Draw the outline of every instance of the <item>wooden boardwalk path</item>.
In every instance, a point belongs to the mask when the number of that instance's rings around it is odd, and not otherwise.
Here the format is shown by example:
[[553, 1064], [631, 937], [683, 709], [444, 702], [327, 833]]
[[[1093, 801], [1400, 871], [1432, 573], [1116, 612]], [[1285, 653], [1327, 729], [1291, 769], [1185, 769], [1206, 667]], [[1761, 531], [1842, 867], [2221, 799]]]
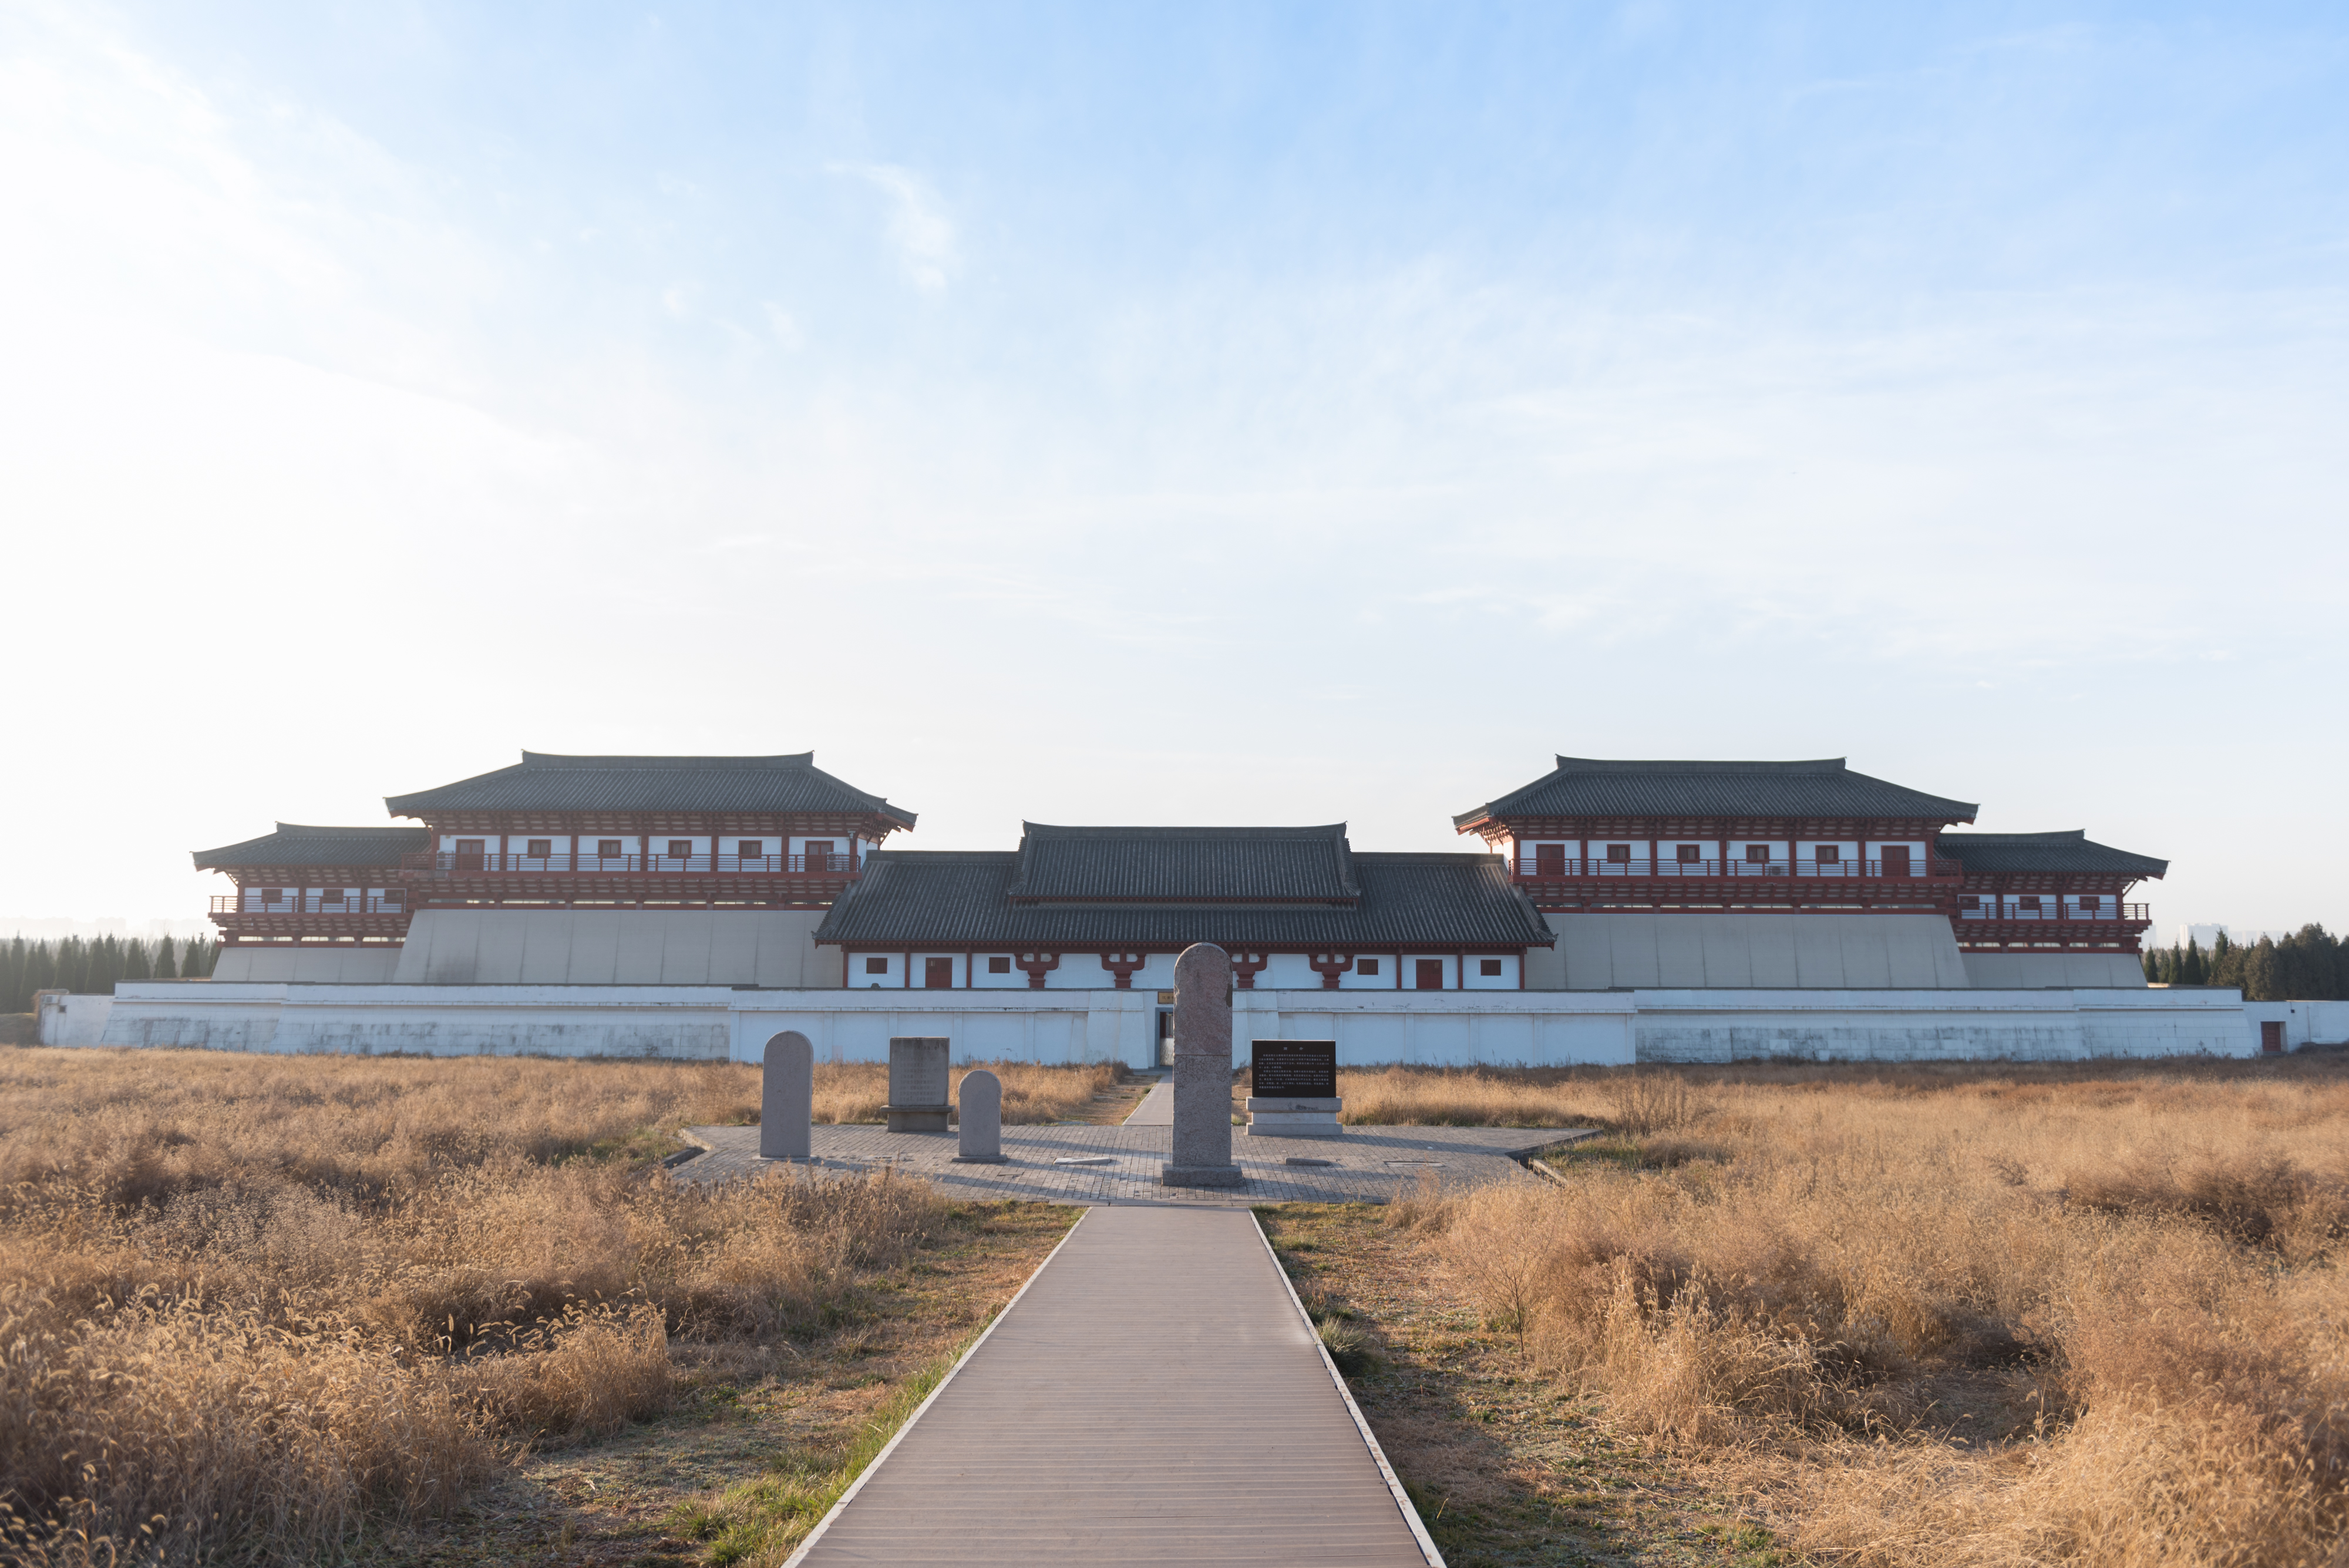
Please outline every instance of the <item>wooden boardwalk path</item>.
[[948, 1564], [1258, 1564], [1288, 1568], [1422, 1568], [1441, 1563], [1318, 1345], [1251, 1213], [1229, 1209], [1092, 1208], [978, 1345], [791, 1561], [810, 1567]]

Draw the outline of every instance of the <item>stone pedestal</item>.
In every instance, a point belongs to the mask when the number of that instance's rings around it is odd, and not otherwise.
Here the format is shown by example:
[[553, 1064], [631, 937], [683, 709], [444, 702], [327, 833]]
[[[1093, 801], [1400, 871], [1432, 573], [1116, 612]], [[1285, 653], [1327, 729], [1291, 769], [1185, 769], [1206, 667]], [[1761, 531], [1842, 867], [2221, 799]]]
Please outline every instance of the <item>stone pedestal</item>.
[[1171, 1159], [1162, 1167], [1161, 1185], [1174, 1187], [1237, 1187], [1245, 1184], [1244, 1173], [1231, 1160], [1232, 1015], [1230, 960], [1217, 946], [1202, 943], [1186, 949], [1176, 961], [1173, 1081], [1174, 1116]]
[[784, 1032], [774, 1036], [764, 1046], [760, 1129], [760, 1156], [765, 1159], [810, 1159], [813, 1050], [808, 1037], [797, 1032]]
[[959, 1149], [953, 1163], [1005, 1163], [1000, 1148], [1001, 1086], [998, 1075], [981, 1068], [966, 1074], [957, 1089]]
[[1336, 1138], [1343, 1135], [1339, 1117], [1343, 1100], [1336, 1097], [1249, 1097], [1245, 1104], [1250, 1118], [1247, 1131], [1250, 1137], [1276, 1137]]
[[952, 1110], [948, 1084], [949, 1037], [892, 1037], [889, 1044], [889, 1099], [884, 1108], [889, 1132], [947, 1132]]

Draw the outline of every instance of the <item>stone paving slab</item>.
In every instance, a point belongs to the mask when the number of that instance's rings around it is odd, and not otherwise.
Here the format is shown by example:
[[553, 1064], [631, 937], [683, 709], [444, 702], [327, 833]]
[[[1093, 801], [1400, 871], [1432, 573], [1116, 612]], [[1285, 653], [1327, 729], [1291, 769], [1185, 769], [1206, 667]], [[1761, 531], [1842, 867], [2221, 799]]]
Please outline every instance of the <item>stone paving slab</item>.
[[[1129, 1124], [1114, 1126], [1065, 1124], [1003, 1127], [1003, 1165], [954, 1165], [958, 1141], [955, 1134], [890, 1133], [879, 1126], [818, 1126], [812, 1128], [812, 1162], [799, 1168], [819, 1178], [886, 1168], [928, 1179], [951, 1198], [971, 1200], [1013, 1199], [1081, 1204], [1233, 1208], [1268, 1202], [1383, 1202], [1429, 1179], [1444, 1189], [1537, 1179], [1522, 1162], [1534, 1152], [1590, 1136], [1594, 1129], [1381, 1127], [1349, 1127], [1338, 1138], [1252, 1137], [1236, 1127], [1232, 1151], [1247, 1181], [1238, 1189], [1172, 1189], [1157, 1186], [1160, 1168], [1171, 1153], [1172, 1127]], [[756, 1127], [706, 1127], [687, 1129], [687, 1138], [708, 1151], [674, 1168], [680, 1179], [720, 1181], [787, 1163], [760, 1159]]]
[[994, 1564], [1035, 1568], [1222, 1564], [1280, 1568], [1442, 1568], [1437, 1555], [1328, 1363], [1250, 1214], [1107, 1208], [1087, 1213], [998, 1322], [791, 1560], [793, 1568], [917, 1568]]
[[1162, 1081], [1153, 1086], [1125, 1121], [1126, 1126], [1173, 1126], [1173, 1086], [1171, 1081]]

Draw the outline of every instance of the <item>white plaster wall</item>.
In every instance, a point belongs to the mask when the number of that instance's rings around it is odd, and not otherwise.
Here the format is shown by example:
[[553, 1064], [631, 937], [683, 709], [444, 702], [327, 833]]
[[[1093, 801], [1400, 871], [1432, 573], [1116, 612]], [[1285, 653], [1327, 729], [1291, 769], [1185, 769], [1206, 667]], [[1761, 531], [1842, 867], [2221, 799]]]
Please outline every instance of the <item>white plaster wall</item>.
[[2283, 1023], [2285, 1048], [2289, 1051], [2311, 1044], [2328, 1045], [2349, 1044], [2349, 1001], [2250, 1002], [2243, 1004], [2253, 1054], [2259, 1051], [2260, 1024], [2263, 1022]]
[[[1465, 960], [1462, 982], [1463, 989], [1478, 990], [1520, 990], [1518, 975], [1521, 961], [1516, 955], [1471, 955]], [[1498, 962], [1498, 976], [1486, 976], [1482, 971], [1485, 961]]]
[[399, 984], [475, 985], [523, 984], [750, 985], [836, 989], [843, 983], [838, 949], [817, 949], [811, 939], [823, 910], [709, 909], [483, 909], [419, 910], [411, 923], [394, 979]]
[[289, 946], [285, 947], [226, 947], [220, 951], [211, 979], [221, 981], [305, 982], [354, 984], [392, 983], [402, 951], [398, 944], [356, 947]]
[[[902, 989], [905, 974], [905, 955], [902, 953], [856, 953], [849, 956], [846, 985], [852, 989]], [[876, 961], [883, 966], [877, 973], [868, 968], [868, 961]]]
[[1643, 991], [1636, 993], [1638, 1060], [1712, 1063], [1771, 1058], [1829, 1061], [2039, 1059], [2191, 1054], [2240, 1056], [2255, 1052], [2255, 1032], [2247, 1029], [2239, 994], [2224, 991], [2174, 1003], [2153, 992], [1971, 992], [1960, 997], [1932, 992], [1795, 994], [1782, 992]]
[[1559, 940], [1545, 960], [1539, 949], [1528, 951], [1527, 989], [1962, 989], [1970, 984], [1948, 920], [1936, 914], [1785, 914], [1751, 912], [1717, 914], [1551, 913], [1543, 918]]
[[[1017, 966], [1016, 955], [1009, 953], [981, 953], [974, 955], [970, 984], [976, 989], [1030, 989], [1028, 974]], [[1004, 973], [994, 972], [993, 964], [999, 961], [1004, 965]]]
[[2116, 988], [2146, 990], [2147, 983], [2138, 957], [2127, 953], [2057, 952], [1961, 952], [1961, 958], [1971, 987], [1982, 990], [2023, 990], [2044, 988]]
[[[256, 1051], [652, 1056], [757, 1061], [773, 1033], [797, 1028], [831, 1061], [881, 1061], [892, 1034], [946, 1034], [957, 1060], [1110, 1061], [1151, 1064], [1158, 1000], [1153, 991], [1067, 992], [741, 991], [721, 986], [347, 986], [156, 981], [122, 983], [97, 1043], [129, 1046], [195, 1046]], [[1235, 992], [1235, 1063], [1253, 1038], [1336, 1039], [1341, 1064], [1621, 1063], [1637, 1060], [1720, 1062], [1750, 1057], [1857, 1060], [2075, 1058], [2083, 1055], [2255, 1054], [2258, 1029], [2235, 992], [1816, 992], [1658, 990], [1610, 993]], [[2317, 1015], [2311, 1028], [2349, 1029], [2347, 1013]]]
[[[1397, 990], [1397, 953], [1360, 953], [1354, 967], [1342, 973], [1340, 978], [1340, 991], [1369, 990], [1392, 992]], [[1372, 976], [1361, 973], [1361, 960], [1372, 960], [1378, 964], [1378, 972]]]
[[1255, 988], [1264, 990], [1322, 990], [1322, 977], [1311, 968], [1309, 956], [1303, 953], [1273, 953], [1268, 955], [1268, 967], [1257, 977]]
[[41, 997], [36, 1023], [37, 1039], [41, 1044], [55, 1046], [92, 1046], [101, 1044], [116, 999], [110, 995], [53, 994]]

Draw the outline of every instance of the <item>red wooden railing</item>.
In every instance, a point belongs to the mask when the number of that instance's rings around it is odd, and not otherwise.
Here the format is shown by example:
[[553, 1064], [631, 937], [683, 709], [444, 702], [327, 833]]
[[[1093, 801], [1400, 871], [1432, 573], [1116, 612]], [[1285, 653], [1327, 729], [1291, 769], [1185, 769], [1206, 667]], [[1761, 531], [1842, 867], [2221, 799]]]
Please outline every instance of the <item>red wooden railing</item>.
[[422, 851], [402, 857], [403, 869], [468, 873], [518, 873], [569, 875], [753, 874], [840, 875], [855, 872], [855, 858], [848, 854], [741, 856], [705, 854], [685, 857], [632, 855], [608, 856], [558, 854], [538, 857], [493, 851], [475, 854]]
[[2038, 909], [2002, 909], [1991, 904], [1957, 909], [1956, 918], [1961, 921], [2003, 922], [2024, 921], [2149, 920], [2149, 904], [2117, 904], [2107, 900], [2093, 909], [2064, 907], [2056, 902], [2056, 895], [2046, 895]]
[[254, 888], [240, 894], [212, 896], [209, 903], [212, 915], [247, 914], [400, 915], [409, 912], [406, 898], [397, 895], [357, 896], [346, 898], [313, 890], [280, 889], [281, 897], [268, 898], [263, 889]]
[[[1639, 857], [1613, 860], [1567, 857], [1546, 860], [1536, 855], [1522, 855], [1516, 863], [1516, 877], [1549, 880], [1602, 877], [1788, 877], [1790, 863], [1711, 859], [1687, 860]], [[1801, 861], [1792, 864], [1791, 874], [1797, 878], [1920, 877], [1951, 878], [1962, 876], [1962, 866], [1955, 860], [1917, 858], [1889, 863], [1881, 859], [1826, 862]]]

